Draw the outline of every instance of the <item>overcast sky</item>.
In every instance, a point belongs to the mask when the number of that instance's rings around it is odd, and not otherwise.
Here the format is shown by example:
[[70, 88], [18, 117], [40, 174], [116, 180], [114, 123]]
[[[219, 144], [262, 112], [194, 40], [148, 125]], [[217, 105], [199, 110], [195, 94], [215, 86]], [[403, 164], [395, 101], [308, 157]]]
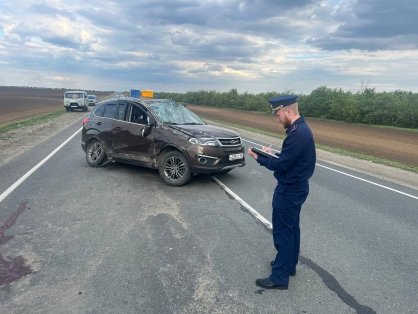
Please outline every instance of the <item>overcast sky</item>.
[[0, 85], [7, 85], [125, 91], [133, 88], [172, 92], [204, 90], [227, 91], [235, 87], [239, 92], [257, 93], [269, 91], [307, 93], [321, 86], [357, 91], [363, 86], [374, 87], [378, 91], [404, 90], [418, 92], [418, 0], [412, 0], [213, 0], [141, 0], [133, 1], [71, 0], [0, 0]]

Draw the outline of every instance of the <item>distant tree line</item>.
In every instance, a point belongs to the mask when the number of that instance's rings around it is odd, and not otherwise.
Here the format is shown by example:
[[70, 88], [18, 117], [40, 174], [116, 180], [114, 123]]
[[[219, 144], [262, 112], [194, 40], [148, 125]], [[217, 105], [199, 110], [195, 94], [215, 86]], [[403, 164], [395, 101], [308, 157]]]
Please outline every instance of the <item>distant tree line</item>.
[[[353, 123], [359, 123], [400, 127], [409, 128], [418, 128], [418, 94], [405, 91], [383, 92], [378, 93], [374, 88], [367, 87], [355, 93], [338, 89], [331, 89], [323, 86], [314, 90], [308, 95], [298, 95], [299, 109], [302, 114], [306, 117], [310, 117], [343, 121]], [[232, 108], [242, 110], [270, 113], [271, 111], [268, 99], [280, 95], [289, 94], [289, 92], [278, 93], [276, 92], [270, 92], [257, 94], [245, 93], [239, 94], [235, 88], [227, 92], [205, 91], [198, 91], [182, 93], [174, 93], [156, 92], [156, 98], [170, 98], [178, 102], [219, 107], [224, 108]]]

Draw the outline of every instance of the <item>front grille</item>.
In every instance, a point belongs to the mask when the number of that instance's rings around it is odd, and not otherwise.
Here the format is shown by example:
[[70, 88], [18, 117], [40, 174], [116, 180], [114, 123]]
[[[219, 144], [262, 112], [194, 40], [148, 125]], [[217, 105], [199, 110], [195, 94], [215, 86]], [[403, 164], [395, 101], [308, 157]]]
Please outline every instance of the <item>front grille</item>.
[[219, 142], [220, 142], [222, 146], [230, 146], [228, 147], [237, 146], [241, 146], [241, 141], [240, 137], [235, 137], [233, 138], [217, 138]]

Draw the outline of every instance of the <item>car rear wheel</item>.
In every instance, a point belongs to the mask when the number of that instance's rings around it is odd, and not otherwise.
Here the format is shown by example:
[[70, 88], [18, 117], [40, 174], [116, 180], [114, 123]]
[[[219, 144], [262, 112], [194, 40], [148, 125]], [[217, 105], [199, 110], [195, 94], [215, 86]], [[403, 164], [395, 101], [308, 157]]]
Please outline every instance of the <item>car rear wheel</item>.
[[106, 159], [105, 148], [101, 141], [97, 140], [92, 140], [88, 145], [86, 151], [86, 159], [89, 166], [93, 167], [97, 167], [101, 165], [104, 161]]
[[160, 160], [159, 167], [159, 173], [164, 182], [168, 185], [173, 186], [181, 186], [185, 184], [190, 180], [192, 175], [189, 164], [187, 160], [184, 155], [177, 151], [169, 151], [162, 156]]

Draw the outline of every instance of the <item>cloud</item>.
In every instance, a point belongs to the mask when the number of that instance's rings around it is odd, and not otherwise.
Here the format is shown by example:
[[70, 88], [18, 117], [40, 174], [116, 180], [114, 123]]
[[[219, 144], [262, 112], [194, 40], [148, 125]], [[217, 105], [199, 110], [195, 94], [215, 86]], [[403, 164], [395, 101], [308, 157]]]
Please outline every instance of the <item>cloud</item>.
[[238, 88], [252, 92], [283, 88], [304, 91], [323, 85], [355, 87], [363, 80], [388, 88], [391, 76], [397, 88], [414, 86], [398, 76], [394, 77], [392, 72], [397, 67], [404, 71], [403, 75], [413, 81], [415, 76], [412, 65], [417, 62], [418, 27], [414, 20], [417, 15], [417, 4], [411, 0], [401, 0], [394, 3], [387, 0], [289, 0], [285, 1], [265, 0], [144, 0], [109, 1], [99, 0], [86, 1], [48, 0], [40, 2], [33, 0], [5, 0], [0, 3], [0, 70], [11, 74], [0, 82], [6, 85], [29, 85], [36, 81], [40, 86], [64, 87], [60, 84], [86, 83], [86, 89], [129, 89], [143, 83], [148, 88], [178, 91], [201, 89], [225, 89]]
[[418, 15], [418, 4], [416, 1], [406, 0], [393, 1], [385, 0], [365, 0], [352, 3], [352, 14], [348, 14], [344, 11], [336, 15], [342, 22], [335, 31], [323, 37], [316, 40], [312, 40], [311, 43], [327, 50], [350, 49], [375, 50], [405, 49], [418, 48], [418, 24], [415, 22]]

